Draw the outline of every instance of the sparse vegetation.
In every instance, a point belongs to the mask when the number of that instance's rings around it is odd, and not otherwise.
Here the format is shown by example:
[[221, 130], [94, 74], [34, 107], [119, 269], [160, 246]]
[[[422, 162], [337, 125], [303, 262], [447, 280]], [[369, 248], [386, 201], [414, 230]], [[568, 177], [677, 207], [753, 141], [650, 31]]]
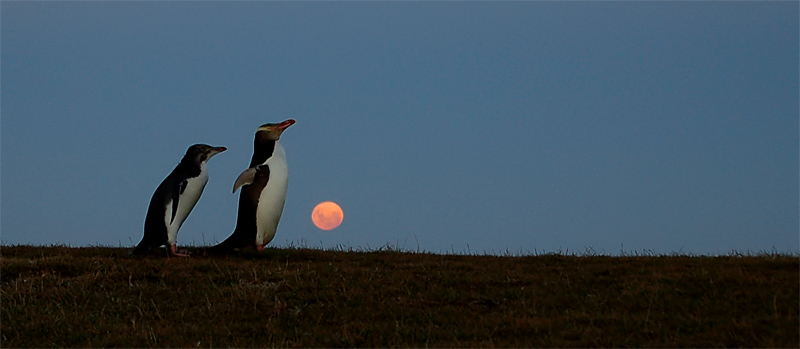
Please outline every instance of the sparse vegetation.
[[2, 246], [0, 344], [5, 347], [426, 347], [793, 347], [800, 345], [800, 257], [776, 254], [718, 256], [621, 256], [576, 255], [494, 256], [440, 255], [383, 249], [379, 251], [329, 251], [301, 248], [275, 249], [226, 257], [165, 258], [154, 255], [141, 258], [127, 257], [128, 249], [99, 247], [83, 248], [20, 246]]

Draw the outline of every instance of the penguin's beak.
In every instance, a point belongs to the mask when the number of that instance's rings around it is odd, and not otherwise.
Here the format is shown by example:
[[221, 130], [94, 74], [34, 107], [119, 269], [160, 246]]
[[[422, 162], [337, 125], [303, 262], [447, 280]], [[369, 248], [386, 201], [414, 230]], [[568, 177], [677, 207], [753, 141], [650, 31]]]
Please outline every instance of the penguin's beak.
[[276, 126], [276, 129], [284, 130], [295, 123], [296, 121], [293, 119], [289, 119], [281, 123]]
[[219, 146], [221, 147], [212, 147], [208, 152], [208, 158], [210, 158], [215, 155], [219, 153], [223, 152], [227, 150], [227, 148], [223, 146]]

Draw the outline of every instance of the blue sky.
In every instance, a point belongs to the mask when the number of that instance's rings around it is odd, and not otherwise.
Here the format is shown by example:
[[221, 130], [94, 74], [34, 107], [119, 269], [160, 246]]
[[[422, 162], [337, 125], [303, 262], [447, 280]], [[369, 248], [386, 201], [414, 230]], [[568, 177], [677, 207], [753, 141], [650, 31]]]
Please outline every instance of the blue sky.
[[[798, 2], [28, 2], [0, 2], [1, 238], [3, 243], [131, 246], [141, 240], [144, 217], [151, 195], [192, 143], [206, 143], [230, 149], [209, 161], [211, 177], [202, 198], [178, 235], [178, 244], [206, 245], [221, 241], [234, 230], [238, 197], [230, 192], [234, 180], [249, 163], [255, 129], [263, 123], [297, 119], [282, 137], [290, 167], [290, 189], [274, 246], [378, 248], [384, 246], [435, 252], [520, 253], [571, 251], [723, 254], [732, 251], [798, 251], [799, 61]], [[327, 199], [339, 203], [346, 218], [337, 230], [319, 231], [309, 220], [314, 205]]]

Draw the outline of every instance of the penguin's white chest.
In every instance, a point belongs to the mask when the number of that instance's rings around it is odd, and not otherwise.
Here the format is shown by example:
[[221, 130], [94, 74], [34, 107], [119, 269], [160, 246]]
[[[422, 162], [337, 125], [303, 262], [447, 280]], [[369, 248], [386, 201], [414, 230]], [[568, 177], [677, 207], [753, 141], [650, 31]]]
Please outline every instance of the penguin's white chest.
[[286, 160], [285, 151], [281, 144], [276, 141], [273, 154], [263, 165], [269, 166], [269, 178], [265, 187], [260, 194], [256, 212], [256, 224], [257, 228], [256, 241], [256, 245], [264, 245], [270, 242], [274, 238], [282, 213], [285, 202], [288, 186], [288, 166]]
[[180, 195], [178, 201], [178, 207], [173, 220], [172, 215], [174, 202], [170, 201], [166, 208], [165, 217], [165, 222], [167, 226], [168, 240], [169, 244], [176, 244], [177, 233], [181, 226], [197, 203], [209, 178], [206, 163], [202, 161], [201, 166], [201, 173], [197, 177], [193, 177], [186, 180], [186, 187]]

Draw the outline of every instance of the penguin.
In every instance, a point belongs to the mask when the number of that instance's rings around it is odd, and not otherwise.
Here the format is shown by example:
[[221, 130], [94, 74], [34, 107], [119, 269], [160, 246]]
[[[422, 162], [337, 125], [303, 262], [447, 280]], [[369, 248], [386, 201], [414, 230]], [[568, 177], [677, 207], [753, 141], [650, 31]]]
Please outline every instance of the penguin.
[[227, 253], [233, 250], [250, 246], [255, 247], [257, 251], [261, 251], [275, 236], [285, 203], [288, 186], [288, 168], [286, 160], [285, 150], [279, 141], [281, 135], [287, 128], [296, 122], [292, 119], [278, 123], [269, 123], [261, 125], [256, 131], [254, 143], [254, 150], [249, 167], [240, 174], [234, 183], [233, 194], [241, 187], [236, 225], [232, 234], [224, 241], [208, 249], [208, 253]]
[[226, 150], [226, 147], [214, 147], [204, 144], [196, 144], [189, 147], [180, 162], [170, 174], [158, 186], [151, 199], [147, 212], [144, 225], [144, 235], [141, 241], [130, 253], [135, 255], [147, 254], [151, 248], [166, 245], [170, 256], [183, 257], [190, 256], [184, 251], [178, 251], [176, 247], [176, 240], [178, 231], [198, 201], [209, 178], [207, 167], [207, 161], [213, 156]]

